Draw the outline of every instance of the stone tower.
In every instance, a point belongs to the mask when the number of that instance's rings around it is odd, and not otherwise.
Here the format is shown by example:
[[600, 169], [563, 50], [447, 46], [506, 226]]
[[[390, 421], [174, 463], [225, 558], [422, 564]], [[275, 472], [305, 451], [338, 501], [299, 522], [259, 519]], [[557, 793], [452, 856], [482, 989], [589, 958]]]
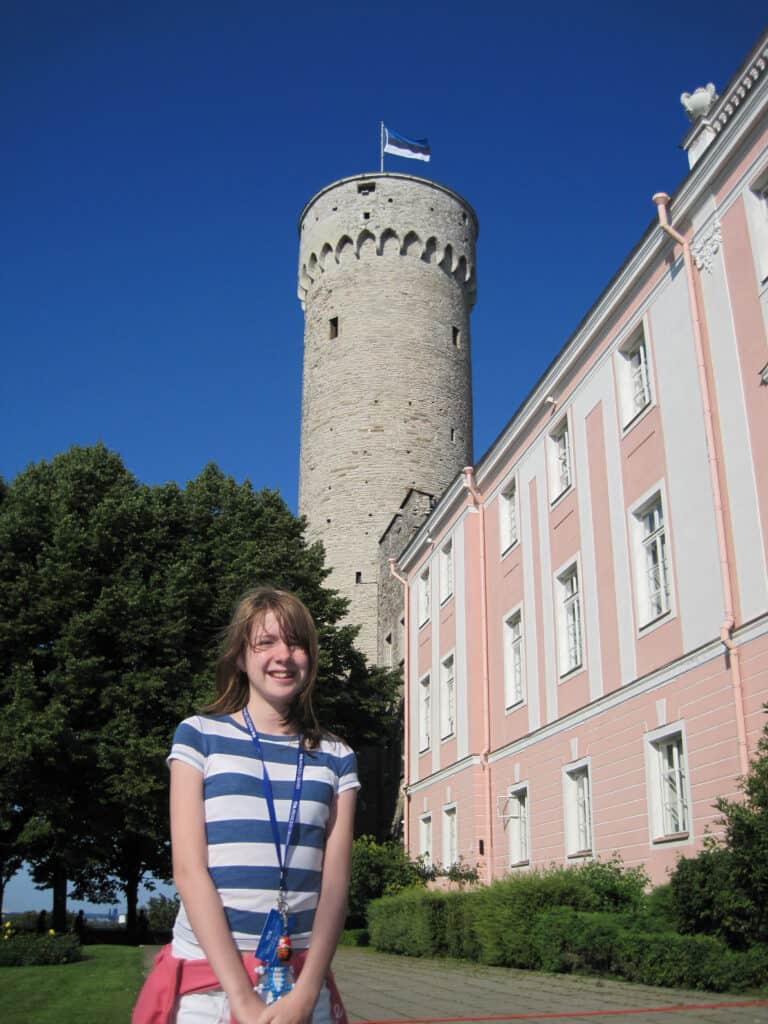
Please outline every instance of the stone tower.
[[376, 660], [378, 541], [410, 487], [438, 496], [472, 457], [472, 411], [469, 319], [476, 295], [475, 248], [479, 225], [473, 209], [458, 194], [434, 182], [404, 174], [376, 173], [342, 179], [324, 188], [309, 201], [300, 215], [299, 297], [305, 312], [299, 511], [308, 518], [310, 540], [322, 539], [332, 573], [328, 582], [350, 600], [349, 620], [363, 626], [357, 643], [372, 661]]

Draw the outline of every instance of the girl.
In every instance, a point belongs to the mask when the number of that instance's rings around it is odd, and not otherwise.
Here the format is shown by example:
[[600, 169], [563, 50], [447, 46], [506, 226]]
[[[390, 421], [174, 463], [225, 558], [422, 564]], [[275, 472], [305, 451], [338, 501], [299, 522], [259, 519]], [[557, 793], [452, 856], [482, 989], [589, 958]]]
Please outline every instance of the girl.
[[[311, 614], [294, 594], [261, 587], [241, 598], [228, 629], [216, 673], [217, 697], [202, 715], [186, 719], [176, 730], [169, 759], [171, 778], [171, 833], [174, 879], [182, 902], [170, 946], [161, 953], [136, 1005], [133, 1024], [271, 1024], [327, 1024], [344, 1016], [328, 970], [346, 913], [357, 780], [355, 756], [345, 744], [321, 731], [311, 703], [318, 666], [318, 640]], [[296, 982], [286, 994], [267, 1005], [282, 984], [282, 970], [266, 971], [263, 964], [290, 965]]]

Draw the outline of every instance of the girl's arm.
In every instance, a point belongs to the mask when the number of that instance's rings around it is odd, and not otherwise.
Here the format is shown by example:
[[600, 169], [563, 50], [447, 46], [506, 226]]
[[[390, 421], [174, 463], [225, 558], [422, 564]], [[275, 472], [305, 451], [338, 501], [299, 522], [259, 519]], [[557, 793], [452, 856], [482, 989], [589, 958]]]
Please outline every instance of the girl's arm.
[[309, 948], [304, 965], [292, 991], [265, 1009], [258, 1024], [305, 1024], [310, 1018], [327, 975], [347, 913], [347, 904], [351, 870], [351, 855], [354, 818], [357, 790], [347, 790], [334, 799], [328, 825], [320, 891]]
[[199, 770], [175, 758], [171, 763], [171, 789], [170, 808], [173, 873], [176, 886], [196, 937], [229, 1000], [231, 1011], [239, 1024], [255, 1024], [264, 1010], [264, 1003], [254, 991], [231, 933], [221, 900], [208, 871], [208, 854], [205, 828], [202, 775]]

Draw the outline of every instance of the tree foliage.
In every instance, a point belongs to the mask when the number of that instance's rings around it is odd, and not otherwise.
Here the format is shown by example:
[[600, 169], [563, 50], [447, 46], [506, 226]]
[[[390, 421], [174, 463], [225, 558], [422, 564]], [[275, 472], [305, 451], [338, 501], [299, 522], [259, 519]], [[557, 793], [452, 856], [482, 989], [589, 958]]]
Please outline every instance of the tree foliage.
[[690, 933], [701, 932], [722, 937], [735, 949], [744, 949], [757, 942], [768, 943], [768, 725], [766, 723], [748, 772], [739, 782], [744, 799], [733, 801], [721, 798], [716, 801], [725, 833], [722, 843], [711, 837], [705, 841], [704, 850], [695, 858], [682, 858], [670, 878], [680, 931]]
[[22, 858], [31, 863], [36, 882], [54, 888], [54, 926], [63, 929], [68, 887], [79, 898], [110, 902], [121, 889], [127, 897], [129, 927], [135, 922], [137, 887], [148, 874], [169, 877], [166, 757], [175, 724], [212, 696], [212, 671], [218, 637], [239, 594], [254, 585], [269, 583], [295, 591], [307, 604], [318, 622], [322, 647], [318, 693], [322, 723], [355, 744], [380, 740], [391, 717], [396, 678], [368, 667], [354, 647], [355, 628], [339, 625], [347, 603], [327, 587], [322, 545], [306, 545], [303, 520], [294, 517], [277, 492], [239, 484], [211, 464], [183, 489], [171, 484], [152, 488], [138, 483], [116, 454], [99, 445], [71, 450], [28, 469], [0, 491], [0, 881], [11, 876]]

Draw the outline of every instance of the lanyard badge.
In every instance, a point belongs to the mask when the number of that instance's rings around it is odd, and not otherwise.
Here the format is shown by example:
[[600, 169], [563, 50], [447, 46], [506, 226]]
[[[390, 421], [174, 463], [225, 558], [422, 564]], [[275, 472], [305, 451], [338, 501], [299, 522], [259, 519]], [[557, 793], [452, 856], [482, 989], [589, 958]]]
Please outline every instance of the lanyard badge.
[[288, 965], [292, 951], [289, 930], [288, 908], [286, 892], [287, 860], [299, 808], [303, 783], [304, 753], [300, 740], [298, 749], [296, 771], [288, 819], [284, 854], [281, 845], [271, 781], [269, 777], [260, 739], [247, 708], [243, 707], [244, 719], [263, 769], [263, 783], [273, 839], [280, 871], [277, 904], [269, 913], [254, 955], [266, 965], [261, 971], [261, 978], [257, 989], [268, 1005], [292, 989], [292, 976]]

